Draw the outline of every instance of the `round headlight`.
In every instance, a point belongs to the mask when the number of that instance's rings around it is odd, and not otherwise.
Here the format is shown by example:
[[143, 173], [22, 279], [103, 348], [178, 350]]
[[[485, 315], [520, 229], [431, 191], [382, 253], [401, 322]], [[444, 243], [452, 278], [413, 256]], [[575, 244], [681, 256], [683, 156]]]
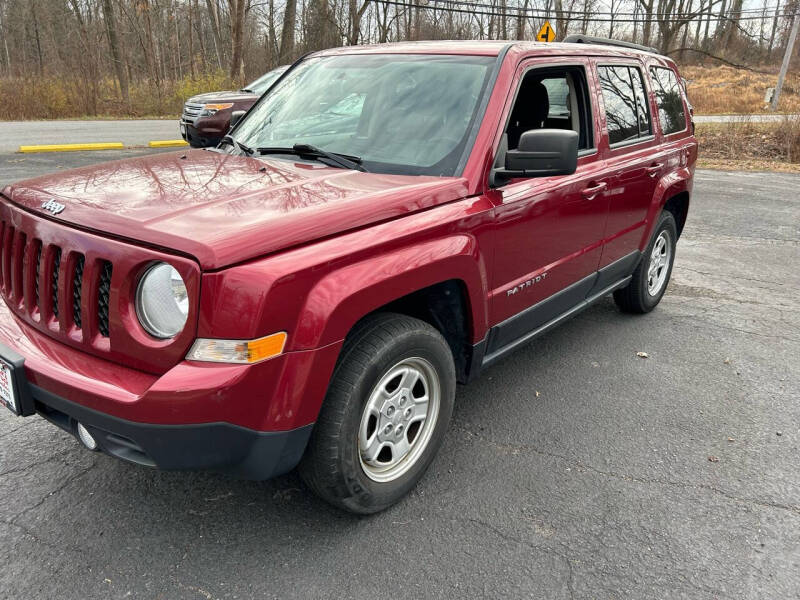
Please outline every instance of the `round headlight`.
[[188, 317], [189, 305], [188, 293], [184, 282], [178, 271], [169, 264], [161, 262], [150, 267], [141, 278], [136, 292], [136, 310], [139, 321], [145, 330], [155, 337], [164, 339], [173, 337], [182, 330]]

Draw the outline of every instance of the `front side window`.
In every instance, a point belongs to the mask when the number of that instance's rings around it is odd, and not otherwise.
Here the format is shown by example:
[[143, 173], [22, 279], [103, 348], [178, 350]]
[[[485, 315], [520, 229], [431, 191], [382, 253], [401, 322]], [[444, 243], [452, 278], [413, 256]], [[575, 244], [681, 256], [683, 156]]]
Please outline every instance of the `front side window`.
[[584, 68], [575, 66], [561, 68], [551, 67], [529, 70], [521, 81], [510, 115], [506, 130], [508, 148], [513, 149], [517, 148], [521, 135], [526, 131], [545, 128], [573, 130], [579, 133], [579, 150], [588, 150], [594, 147], [592, 132], [591, 111], [589, 102]]
[[660, 67], [655, 67], [650, 70], [662, 129], [665, 135], [682, 131], [686, 128], [686, 121], [682, 97], [677, 77], [671, 69]]
[[236, 140], [252, 148], [290, 148], [295, 144], [312, 145], [329, 152], [358, 157], [367, 170], [375, 172], [421, 175], [453, 176], [465, 149], [495, 57], [427, 55], [361, 55], [317, 56], [306, 60], [296, 67], [251, 110], [235, 131]]
[[609, 141], [611, 145], [635, 140], [639, 138], [648, 136], [652, 133], [650, 116], [640, 70], [637, 67], [620, 66], [599, 66], [598, 71], [605, 108]]

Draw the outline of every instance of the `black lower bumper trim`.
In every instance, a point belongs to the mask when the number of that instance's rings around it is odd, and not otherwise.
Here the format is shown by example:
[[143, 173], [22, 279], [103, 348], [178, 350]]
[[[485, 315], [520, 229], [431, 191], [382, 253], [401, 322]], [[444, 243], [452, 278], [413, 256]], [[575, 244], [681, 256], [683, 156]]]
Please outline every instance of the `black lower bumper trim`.
[[78, 422], [84, 425], [97, 441], [100, 449], [108, 454], [127, 461], [168, 470], [214, 470], [245, 479], [263, 480], [288, 472], [297, 465], [306, 447], [313, 424], [283, 432], [262, 432], [226, 423], [175, 425], [146, 424], [124, 420], [82, 406], [64, 399], [30, 383], [30, 390], [35, 402], [36, 412], [52, 423], [75, 435]]
[[193, 147], [214, 147], [221, 141], [222, 137], [205, 135], [192, 125], [188, 123], [184, 122], [185, 129], [185, 133], [182, 134], [183, 139]]

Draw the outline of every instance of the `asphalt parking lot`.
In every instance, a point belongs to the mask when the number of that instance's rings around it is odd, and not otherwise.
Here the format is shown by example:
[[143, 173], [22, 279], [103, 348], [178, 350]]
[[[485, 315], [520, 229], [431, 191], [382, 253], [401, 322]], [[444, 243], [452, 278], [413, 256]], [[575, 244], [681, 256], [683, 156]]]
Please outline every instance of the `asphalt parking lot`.
[[177, 119], [129, 119], [127, 120], [66, 120], [44, 121], [0, 121], [0, 155], [16, 151], [20, 145], [39, 144], [58, 144], [112, 142], [121, 142], [126, 146], [147, 146], [150, 140], [180, 139]]
[[[0, 410], [0, 598], [112, 599], [323, 598], [797, 598], [800, 590], [800, 175], [699, 171], [692, 209], [678, 252], [672, 283], [659, 309], [642, 318], [624, 315], [607, 299], [489, 370], [480, 380], [458, 391], [453, 422], [441, 453], [414, 493], [392, 510], [362, 519], [333, 510], [311, 495], [294, 474], [265, 482], [242, 482], [211, 474], [155, 472], [84, 450], [74, 439], [37, 417], [20, 419]], [[35, 155], [0, 154], [0, 182], [134, 153]]]

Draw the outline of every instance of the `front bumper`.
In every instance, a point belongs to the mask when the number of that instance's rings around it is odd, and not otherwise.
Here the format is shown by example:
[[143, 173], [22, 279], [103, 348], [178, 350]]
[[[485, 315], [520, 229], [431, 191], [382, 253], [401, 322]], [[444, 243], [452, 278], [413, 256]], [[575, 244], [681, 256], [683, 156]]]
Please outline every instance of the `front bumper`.
[[162, 375], [150, 374], [99, 358], [58, 342], [22, 322], [0, 300], [0, 348], [7, 347], [6, 354], [19, 354], [19, 366], [27, 391], [25, 414], [36, 413], [74, 435], [79, 421], [96, 437], [103, 452], [125, 460], [166, 469], [210, 469], [249, 479], [265, 479], [289, 470], [299, 461], [322, 402], [339, 348], [338, 344], [311, 351], [290, 352], [262, 363], [245, 365], [181, 362]]
[[182, 119], [180, 123], [180, 130], [182, 138], [188, 143], [194, 147], [209, 147], [216, 146], [227, 132], [229, 128], [230, 118], [223, 120], [215, 115], [211, 117], [202, 117], [193, 122]]
[[311, 432], [312, 425], [281, 432], [261, 432], [226, 423], [215, 423], [180, 425], [157, 425], [138, 423], [113, 417], [68, 401], [33, 384], [28, 384], [37, 414], [75, 436], [78, 422], [87, 428], [97, 442], [99, 450], [126, 461], [167, 470], [212, 470], [247, 479], [263, 480], [288, 472], [300, 461]]

